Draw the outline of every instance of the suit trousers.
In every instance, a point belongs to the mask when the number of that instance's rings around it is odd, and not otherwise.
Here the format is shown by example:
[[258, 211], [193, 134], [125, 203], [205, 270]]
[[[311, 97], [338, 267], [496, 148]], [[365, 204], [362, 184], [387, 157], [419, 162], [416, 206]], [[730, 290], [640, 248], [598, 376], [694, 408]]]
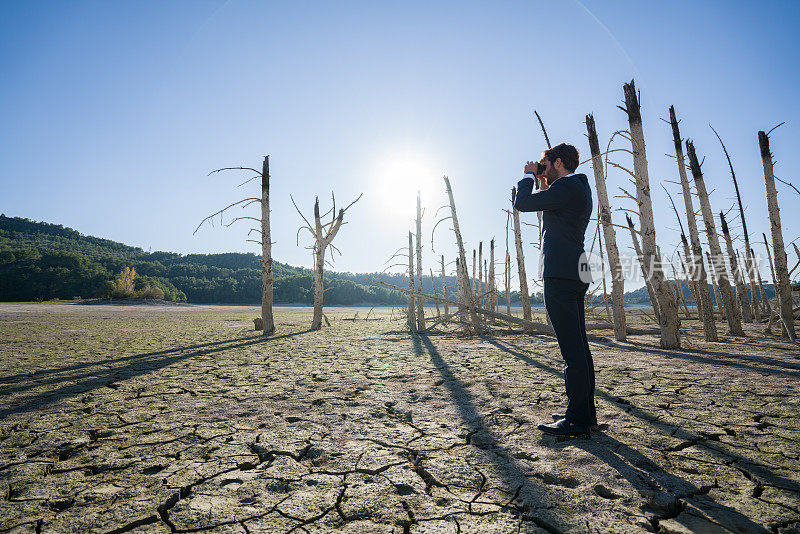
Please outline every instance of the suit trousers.
[[544, 293], [545, 307], [555, 332], [562, 356], [565, 363], [564, 371], [566, 390], [568, 401], [566, 412], [566, 417], [569, 422], [582, 426], [588, 426], [597, 422], [594, 400], [595, 378], [593, 362], [586, 335], [584, 301], [589, 284], [576, 280], [547, 277], [544, 281]]

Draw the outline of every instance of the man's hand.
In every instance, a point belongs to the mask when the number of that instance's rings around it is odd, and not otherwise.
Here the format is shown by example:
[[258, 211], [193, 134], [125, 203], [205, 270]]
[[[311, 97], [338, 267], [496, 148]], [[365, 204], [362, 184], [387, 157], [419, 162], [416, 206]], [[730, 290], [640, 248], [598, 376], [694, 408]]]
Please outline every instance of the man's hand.
[[540, 191], [544, 191], [548, 189], [549, 185], [546, 177], [542, 174], [540, 174], [537, 178], [538, 190]]
[[536, 174], [536, 173], [538, 166], [538, 162], [535, 162], [527, 161], [524, 167], [524, 173], [531, 173]]

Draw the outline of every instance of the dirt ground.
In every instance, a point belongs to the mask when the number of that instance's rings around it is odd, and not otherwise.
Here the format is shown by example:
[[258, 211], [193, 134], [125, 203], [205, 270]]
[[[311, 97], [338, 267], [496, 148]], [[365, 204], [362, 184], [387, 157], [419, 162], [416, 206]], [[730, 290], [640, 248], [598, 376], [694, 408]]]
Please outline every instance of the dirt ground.
[[411, 336], [388, 308], [371, 312], [377, 321], [343, 320], [367, 315], [368, 309], [327, 308], [333, 327], [310, 332], [311, 309], [277, 308], [277, 335], [266, 339], [252, 331], [256, 307], [85, 306], [70, 304], [0, 304], [0, 531], [35, 532], [462, 532], [800, 532], [800, 351], [763, 332], [763, 325], [749, 325], [747, 338], [704, 344], [697, 322], [685, 322], [684, 350], [662, 351], [655, 336], [636, 336], [626, 343], [615, 343], [611, 332], [598, 332], [591, 343], [597, 374], [597, 404], [601, 428], [588, 439], [560, 439], [540, 434], [535, 425], [564, 407], [563, 363], [555, 341], [545, 337], [510, 335], [465, 338], [452, 335]]

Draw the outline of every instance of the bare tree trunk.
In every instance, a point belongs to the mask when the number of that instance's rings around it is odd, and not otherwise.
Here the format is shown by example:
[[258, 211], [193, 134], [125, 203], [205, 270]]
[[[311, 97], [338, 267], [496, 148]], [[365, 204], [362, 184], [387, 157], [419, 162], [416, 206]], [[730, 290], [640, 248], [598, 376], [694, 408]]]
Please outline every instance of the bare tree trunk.
[[270, 209], [269, 189], [270, 185], [269, 164], [269, 156], [266, 156], [263, 162], [262, 169], [261, 224], [262, 264], [262, 313], [263, 335], [271, 335], [275, 330], [273, 311], [273, 262], [271, 254]]
[[408, 237], [409, 243], [408, 248], [409, 266], [408, 270], [409, 282], [409, 290], [408, 305], [407, 320], [409, 328], [413, 332], [417, 332], [417, 326], [414, 301], [415, 286], [414, 265], [414, 255], [413, 236], [411, 232], [409, 232]]
[[[505, 268], [504, 278], [506, 299], [506, 303], [507, 315], [511, 315], [511, 294], [510, 290], [511, 280], [511, 262], [510, 255], [509, 238], [508, 238], [511, 213], [507, 211], [506, 241]], [[509, 327], [512, 325], [509, 322]]]
[[292, 202], [305, 223], [300, 229], [306, 229], [313, 235], [315, 242], [313, 251], [315, 278], [314, 309], [311, 329], [316, 330], [321, 329], [323, 316], [323, 297], [324, 293], [323, 278], [325, 259], [325, 252], [337, 234], [342, 225], [345, 212], [361, 198], [362, 194], [345, 208], [340, 208], [337, 216], [335, 205], [335, 198], [333, 198], [332, 219], [329, 223], [323, 225], [320, 220], [319, 199], [315, 198], [314, 213], [314, 223], [309, 222], [301, 212], [292, 198]]
[[744, 323], [753, 323], [753, 315], [743, 278], [740, 273], [735, 251], [733, 247], [732, 241], [727, 223], [723, 212], [719, 212], [723, 235], [726, 245], [731, 270], [736, 290], [737, 298]]
[[717, 281], [717, 277], [714, 264], [708, 252], [705, 253], [709, 266], [709, 270], [711, 274], [712, 283], [712, 287], [714, 292], [714, 298], [717, 304], [718, 309], [722, 317], [725, 317], [725, 313], [723, 303], [723, 301]]
[[478, 289], [477, 270], [477, 251], [473, 248], [472, 275], [472, 289], [473, 295], [476, 301], [476, 305], [481, 305], [477, 300], [479, 287]]
[[523, 317], [527, 322], [532, 320], [529, 294], [521, 233], [521, 228], [519, 212], [513, 206], [516, 194], [515, 186], [512, 190], [512, 198], [511, 198], [515, 240], [519, 276], [519, 280], [522, 303], [523, 311]]
[[[441, 255], [441, 272], [443, 292], [443, 296], [446, 301], [448, 296], [446, 278], [444, 255]], [[446, 302], [444, 304], [444, 315], [448, 315], [449, 311], [448, 310], [448, 303]]]
[[315, 261], [315, 280], [314, 305], [311, 330], [320, 330], [322, 326], [324, 287], [323, 281], [324, 273], [324, 261], [326, 249], [321, 228], [319, 209], [319, 202], [317, 198], [315, 204], [314, 213], [317, 229], [317, 234], [314, 257]]
[[645, 265], [640, 244], [634, 226], [632, 219], [626, 214], [627, 223], [628, 223], [635, 252], [640, 264], [648, 295], [652, 305], [654, 314], [660, 325], [661, 324], [659, 303], [656, 297], [648, 275], [648, 270]]
[[[756, 285], [753, 266], [754, 258], [750, 257], [750, 246], [749, 235], [742, 201], [731, 159], [721, 138], [717, 132], [711, 127], [720, 142], [728, 162], [736, 194], [742, 225], [743, 233], [745, 244], [745, 258], [742, 264], [747, 273], [751, 290], [751, 298], [746, 302], [751, 303], [751, 311], [756, 321], [760, 321], [761, 317], [760, 308], [757, 296]], [[743, 304], [743, 315], [745, 322], [753, 322], [747, 320], [744, 302]]]
[[650, 191], [650, 186], [642, 122], [638, 98], [633, 81], [623, 86], [631, 136], [637, 194], [637, 200], [640, 217], [643, 257], [659, 308], [659, 325], [661, 329], [661, 348], [680, 348], [680, 322], [674, 296], [665, 281], [656, 246], [656, 238]]
[[490, 304], [489, 309], [493, 311], [497, 311], [497, 300], [495, 282], [495, 269], [494, 264], [495, 260], [494, 253], [494, 238], [490, 242], [490, 263], [487, 277], [490, 296]]
[[[700, 302], [697, 287], [697, 282], [692, 279], [687, 269], [686, 264], [679, 254], [679, 259], [684, 277], [686, 278], [688, 286], [698, 312], [698, 320], [700, 320], [702, 315]], [[684, 253], [688, 263], [688, 257], [691, 257], [688, 242], [685, 235], [682, 235], [682, 242], [684, 246]]]
[[488, 268], [487, 261], [488, 260], [484, 259], [483, 264], [484, 269], [483, 270], [486, 277], [487, 277], [484, 284], [484, 308], [491, 309], [490, 299], [491, 299], [490, 291], [490, 287], [488, 277]]
[[604, 234], [598, 232], [598, 249], [600, 253], [601, 265], [603, 296], [603, 301], [606, 313], [606, 317], [609, 322], [613, 323], [612, 313], [609, 304], [609, 296], [607, 291], [607, 287], [605, 275], [605, 259], [603, 249], [603, 240], [602, 235]]
[[[624, 292], [624, 278], [616, 238], [616, 232], [611, 220], [611, 210], [607, 192], [600, 148], [593, 115], [589, 114], [586, 118], [586, 124], [588, 133], [597, 193], [599, 213], [599, 218], [603, 225], [603, 232], [605, 239], [609, 265], [612, 276], [612, 285], [611, 296], [615, 339], [619, 341], [626, 341], [626, 321], [623, 302]], [[605, 293], [605, 276], [603, 280]]]
[[479, 242], [478, 257], [478, 290], [476, 294], [479, 299], [478, 306], [483, 308], [487, 308], [486, 303], [484, 285], [483, 279], [484, 273], [484, 261], [482, 255], [482, 242], [483, 241]]
[[714, 221], [709, 198], [700, 165], [696, 155], [694, 146], [691, 141], [686, 141], [687, 153], [699, 200], [705, 225], [707, 238], [711, 254], [710, 259], [724, 306], [725, 314], [729, 327], [729, 334], [736, 336], [744, 336], [740, 309], [736, 304], [735, 299], [726, 270], [724, 259]]
[[766, 331], [767, 333], [771, 333], [771, 329], [774, 315], [774, 312], [780, 313], [780, 303], [777, 299], [777, 281], [772, 256], [765, 233], [762, 233], [765, 247], [767, 253], [771, 276], [772, 277], [773, 289], [776, 296], [776, 300], [777, 310], [773, 310], [768, 298], [766, 301], [770, 309], [768, 324]]
[[[418, 190], [417, 201], [416, 236], [416, 267], [417, 287], [420, 294], [423, 293], [422, 283], [421, 238], [421, 220], [422, 216], [421, 205], [421, 196]], [[417, 299], [417, 315], [416, 317], [418, 330], [425, 330], [425, 321], [423, 305], [424, 305], [424, 299], [420, 295]]]
[[470, 320], [471, 324], [479, 324], [479, 319], [475, 310], [476, 306], [474, 294], [469, 294], [469, 284], [464, 247], [462, 237], [460, 232], [452, 190], [449, 180], [445, 175], [444, 179], [451, 209], [451, 213], [454, 231], [456, 236], [458, 251], [457, 272], [457, 276], [461, 283], [459, 290], [459, 301], [469, 308]]
[[776, 280], [776, 295], [778, 299], [779, 314], [782, 320], [784, 333], [792, 340], [796, 339], [794, 323], [791, 289], [786, 255], [782, 233], [780, 213], [773, 171], [773, 160], [769, 145], [769, 138], [765, 132], [759, 131], [758, 136], [763, 166], [767, 202], [773, 243]]
[[[430, 276], [431, 278], [433, 295], [437, 297], [437, 294], [435, 286], [435, 279], [434, 274], [432, 270], [432, 268], [430, 268]], [[441, 313], [438, 300], [435, 300], [434, 302], [436, 309], [437, 313], [437, 317], [441, 317]]]
[[753, 264], [759, 285], [760, 297], [761, 302], [764, 304], [765, 310], [770, 317], [772, 312], [771, 304], [763, 286], [763, 282], [758, 264], [755, 260], [755, 254], [752, 248], [750, 250], [750, 254], [753, 259]]
[[683, 196], [692, 251], [691, 256], [687, 254], [687, 264], [691, 264], [690, 272], [700, 299], [696, 299], [698, 313], [703, 323], [705, 341], [718, 342], [718, 334], [716, 328], [710, 291], [708, 285], [708, 277], [705, 267], [702, 248], [700, 240], [695, 212], [691, 196], [691, 190], [687, 176], [682, 143], [674, 106], [671, 106], [669, 110], [677, 161]]
[[697, 288], [698, 284], [694, 276], [689, 275], [689, 270], [686, 266], [692, 256], [691, 252], [689, 249], [689, 242], [686, 238], [686, 234], [681, 234], [681, 241], [683, 244], [683, 254], [686, 259], [685, 263], [678, 253], [678, 258], [681, 262], [681, 269], [683, 269], [683, 274], [686, 278], [686, 281], [689, 285], [689, 290], [692, 294], [692, 298], [694, 299], [694, 304], [697, 309], [697, 319], [702, 321], [703, 315], [703, 310], [702, 305], [700, 302], [700, 290]]

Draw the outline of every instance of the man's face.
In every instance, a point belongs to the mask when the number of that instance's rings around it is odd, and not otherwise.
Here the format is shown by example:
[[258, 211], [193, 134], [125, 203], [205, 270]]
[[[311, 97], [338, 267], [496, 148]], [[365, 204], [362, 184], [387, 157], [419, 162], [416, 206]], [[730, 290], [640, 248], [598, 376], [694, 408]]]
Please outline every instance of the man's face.
[[547, 181], [548, 185], [552, 184], [556, 180], [558, 179], [559, 175], [556, 169], [554, 164], [545, 156], [540, 162], [545, 166], [545, 170], [543, 171], [543, 175]]

